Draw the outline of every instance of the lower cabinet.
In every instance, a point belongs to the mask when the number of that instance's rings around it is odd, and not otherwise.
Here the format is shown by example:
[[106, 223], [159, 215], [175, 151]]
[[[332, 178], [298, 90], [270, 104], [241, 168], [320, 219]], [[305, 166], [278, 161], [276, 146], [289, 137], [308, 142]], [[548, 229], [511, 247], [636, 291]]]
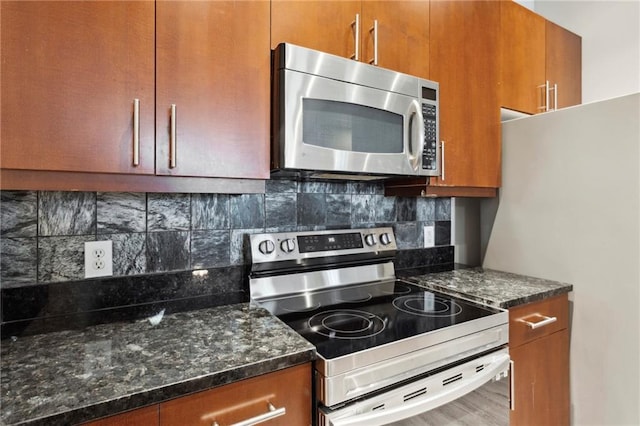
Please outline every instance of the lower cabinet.
[[87, 423], [92, 426], [138, 425], [142, 426], [161, 425], [188, 425], [225, 426], [245, 421], [255, 420], [246, 424], [258, 423], [258, 419], [263, 419], [265, 425], [298, 425], [302, 426], [311, 424], [311, 364], [308, 363], [252, 378], [243, 380], [158, 404]]
[[513, 388], [511, 393], [514, 399], [510, 419], [510, 426], [533, 425], [554, 425], [558, 426], [569, 425], [570, 400], [569, 389], [569, 341], [568, 318], [568, 299], [566, 294], [542, 301], [516, 307], [510, 310], [510, 355], [513, 362]]
[[90, 422], [83, 425], [87, 426], [143, 426], [157, 426], [159, 423], [159, 404], [137, 409], [123, 413]]
[[160, 404], [160, 425], [204, 425], [208, 426], [215, 425], [224, 426], [264, 416], [273, 418], [264, 425], [311, 425], [311, 375], [310, 364], [306, 364], [252, 378], [166, 402]]

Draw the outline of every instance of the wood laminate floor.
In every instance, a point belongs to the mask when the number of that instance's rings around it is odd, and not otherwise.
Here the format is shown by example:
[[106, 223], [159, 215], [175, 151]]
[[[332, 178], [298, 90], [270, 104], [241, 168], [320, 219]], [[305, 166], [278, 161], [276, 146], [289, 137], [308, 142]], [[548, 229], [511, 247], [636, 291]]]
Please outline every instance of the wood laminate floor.
[[394, 426], [509, 426], [508, 378], [488, 384], [460, 399], [439, 408], [403, 421], [391, 423]]

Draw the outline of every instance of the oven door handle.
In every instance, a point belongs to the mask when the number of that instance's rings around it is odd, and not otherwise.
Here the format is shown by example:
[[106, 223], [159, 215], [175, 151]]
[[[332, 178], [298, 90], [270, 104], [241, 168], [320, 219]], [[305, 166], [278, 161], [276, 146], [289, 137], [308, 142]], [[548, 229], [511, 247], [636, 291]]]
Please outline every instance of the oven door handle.
[[[462, 380], [445, 385], [431, 393], [427, 392], [424, 396], [412, 399], [398, 406], [366, 412], [361, 414], [351, 415], [340, 418], [328, 418], [328, 426], [367, 426], [383, 424], [399, 421], [430, 411], [464, 396], [481, 387], [495, 377], [502, 377], [509, 368], [510, 358], [507, 353], [498, 353], [494, 358], [489, 366], [485, 365], [484, 369], [467, 380]], [[421, 385], [419, 381], [412, 384], [417, 387]], [[428, 377], [422, 380], [428, 381]]]

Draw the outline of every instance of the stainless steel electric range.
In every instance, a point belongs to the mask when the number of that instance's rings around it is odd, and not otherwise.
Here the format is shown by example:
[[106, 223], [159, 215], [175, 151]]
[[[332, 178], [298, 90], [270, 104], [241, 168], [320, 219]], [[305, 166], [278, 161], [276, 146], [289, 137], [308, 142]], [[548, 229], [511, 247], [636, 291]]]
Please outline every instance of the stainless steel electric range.
[[252, 268], [250, 279], [251, 299], [267, 309], [316, 346], [317, 351], [314, 372], [316, 410], [315, 421], [320, 425], [383, 425], [426, 414], [465, 395], [498, 378], [506, 377], [509, 369], [507, 312], [444, 294], [433, 292], [396, 278], [393, 261], [397, 247], [392, 228], [382, 228], [258, 234], [251, 236]]

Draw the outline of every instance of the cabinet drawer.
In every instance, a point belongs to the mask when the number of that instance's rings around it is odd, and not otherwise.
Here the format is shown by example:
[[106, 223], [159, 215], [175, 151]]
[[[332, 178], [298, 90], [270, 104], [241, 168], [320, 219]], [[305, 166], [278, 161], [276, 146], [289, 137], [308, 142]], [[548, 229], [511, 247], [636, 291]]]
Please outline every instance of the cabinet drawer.
[[[160, 425], [211, 425], [216, 423], [220, 426], [225, 426], [270, 413], [274, 415], [272, 420], [266, 421], [264, 425], [309, 425], [311, 421], [311, 371], [309, 363], [234, 383], [173, 400], [160, 404]], [[285, 413], [277, 416], [283, 407]]]
[[539, 302], [535, 302], [513, 308], [509, 310], [509, 346], [515, 347], [566, 328], [568, 327], [568, 294], [563, 294]]
[[159, 407], [157, 404], [152, 406], [142, 408], [120, 414], [115, 415], [105, 418], [86, 423], [83, 426], [134, 426], [138, 425], [153, 426], [158, 425], [159, 417]]

